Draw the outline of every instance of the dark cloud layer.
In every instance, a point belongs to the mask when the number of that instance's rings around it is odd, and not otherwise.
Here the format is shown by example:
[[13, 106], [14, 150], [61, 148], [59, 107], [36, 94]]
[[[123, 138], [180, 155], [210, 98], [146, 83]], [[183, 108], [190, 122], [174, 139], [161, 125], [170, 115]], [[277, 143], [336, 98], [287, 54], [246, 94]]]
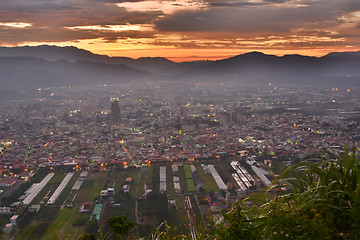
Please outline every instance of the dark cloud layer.
[[212, 7], [236, 7], [253, 6], [258, 6], [267, 4], [268, 3], [260, 2], [211, 2], [209, 5]]
[[[304, 6], [292, 5], [294, 6], [274, 6], [263, 3], [259, 3], [267, 6], [255, 6], [256, 4], [247, 2], [222, 2], [224, 3], [213, 2], [209, 4], [217, 6], [222, 5], [222, 8], [210, 8], [198, 11], [182, 11], [165, 17], [156, 22], [156, 26], [161, 31], [179, 31], [183, 32], [206, 31], [224, 31], [247, 32], [270, 31], [281, 32], [290, 30], [296, 28], [312, 26], [316, 23], [321, 27], [322, 22], [333, 21], [335, 25], [338, 18], [349, 12], [360, 10], [360, 4], [353, 1], [344, 1], [331, 0], [320, 2], [312, 2], [304, 1]], [[249, 7], [239, 7], [245, 5]], [[277, 2], [284, 2], [282, 1], [274, 1]]]
[[58, 11], [77, 8], [69, 1], [51, 1], [53, 2], [48, 1], [38, 0], [39, 1], [33, 0], [27, 0], [29, 1], [23, 0], [6, 0], [0, 2], [0, 8], [3, 12], [6, 11], [12, 11], [36, 13], [41, 13], [45, 11], [53, 10], [54, 11]]
[[[158, 9], [132, 11], [124, 6], [119, 8], [119, 3], [140, 3], [144, 0], [0, 0], [0, 45], [13, 44], [20, 44], [26, 42], [59, 42], [92, 39], [99, 39], [111, 43], [128, 38], [135, 39], [153, 39], [152, 45], [175, 46], [179, 48], [234, 47], [258, 46], [269, 47], [291, 46], [302, 47], [338, 45], [358, 45], [360, 22], [359, 17], [355, 18], [354, 13], [360, 10], [360, 0], [261, 0], [257, 1], [227, 0], [182, 1], [168, 0], [167, 6], [171, 5], [181, 10], [169, 11]], [[102, 29], [90, 29], [70, 28], [78, 26], [96, 26], [129, 25], [133, 24], [140, 25], [155, 25], [154, 31], [110, 31]], [[1, 23], [12, 23], [19, 22], [33, 24], [23, 28], [9, 26]], [[185, 4], [201, 3], [198, 8], [186, 8]], [[274, 36], [279, 41], [271, 43]], [[312, 39], [306, 40], [306, 36]]]
[[43, 0], [15, 0], [9, 1], [5, 0], [0, 2], [0, 22], [20, 22], [31, 23], [33, 27], [21, 28], [15, 28], [0, 26], [0, 44], [14, 44], [23, 42], [40, 41], [45, 42], [49, 41], [54, 42], [71, 41], [75, 40], [100, 38], [117, 40], [117, 38], [132, 37], [149, 37], [149, 33], [135, 33], [131, 31], [116, 32], [88, 30], [73, 30], [67, 29], [67, 27], [80, 26], [104, 25], [146, 24], [153, 22], [160, 14], [153, 12], [140, 13], [128, 12], [126, 9], [118, 7], [110, 2], [120, 2], [118, 1], [80, 0], [76, 1], [64, 0], [58, 0], [55, 2], [51, 2]]

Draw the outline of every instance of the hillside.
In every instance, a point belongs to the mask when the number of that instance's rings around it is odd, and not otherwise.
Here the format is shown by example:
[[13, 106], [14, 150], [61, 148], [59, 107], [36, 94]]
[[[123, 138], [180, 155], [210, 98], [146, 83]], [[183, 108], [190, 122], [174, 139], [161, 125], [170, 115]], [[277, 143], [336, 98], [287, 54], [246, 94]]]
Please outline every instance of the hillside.
[[248, 53], [216, 61], [208, 61], [176, 63], [164, 58], [142, 58], [134, 59], [123, 57], [111, 57], [103, 55], [94, 54], [88, 51], [72, 47], [39, 46], [35, 47], [0, 47], [0, 69], [2, 73], [0, 81], [6, 89], [18, 89], [53, 86], [111, 83], [122, 83], [130, 81], [167, 79], [171, 81], [203, 82], [208, 83], [224, 82], [228, 81], [240, 83], [268, 83], [303, 86], [332, 87], [358, 87], [360, 82], [360, 52], [354, 52], [332, 53], [319, 58], [297, 55], [286, 55], [281, 57], [255, 52]]
[[0, 57], [0, 69], [1, 73], [0, 82], [2, 86], [2, 90], [7, 89], [29, 89], [58, 86], [79, 85], [93, 85], [107, 83], [124, 83], [132, 81], [148, 81], [152, 76], [151, 74], [138, 70], [132, 69], [124, 65], [106, 64], [104, 63], [84, 61], [70, 62], [66, 60], [60, 60], [53, 62], [32, 57]]
[[327, 55], [320, 58], [297, 55], [286, 55], [282, 57], [278, 57], [273, 55], [266, 55], [262, 53], [253, 52], [213, 62], [185, 72], [177, 76], [180, 79], [184, 79], [196, 81], [231, 81], [253, 83], [265, 83], [269, 82], [281, 84], [286, 84], [312, 86], [358, 86], [360, 82], [360, 53], [340, 53]]

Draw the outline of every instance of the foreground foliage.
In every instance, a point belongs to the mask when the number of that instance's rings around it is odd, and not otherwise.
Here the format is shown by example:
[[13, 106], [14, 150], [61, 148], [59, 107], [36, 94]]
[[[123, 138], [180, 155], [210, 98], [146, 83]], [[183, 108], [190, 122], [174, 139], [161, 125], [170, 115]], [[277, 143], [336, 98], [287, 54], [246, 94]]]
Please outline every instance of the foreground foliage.
[[134, 222], [128, 221], [126, 216], [119, 216], [115, 217], [112, 217], [108, 218], [107, 222], [112, 231], [114, 235], [114, 239], [121, 239], [124, 237], [126, 237], [130, 229], [136, 226], [136, 223]]
[[278, 194], [275, 198], [266, 202], [259, 206], [248, 208], [241, 203], [224, 213], [224, 222], [220, 224], [215, 232], [214, 239], [360, 239], [360, 163], [355, 151], [351, 153], [347, 152], [341, 158], [334, 160], [309, 160], [296, 165], [290, 168], [285, 172], [284, 177], [290, 173], [296, 177], [286, 178], [279, 178], [271, 191], [275, 190]]

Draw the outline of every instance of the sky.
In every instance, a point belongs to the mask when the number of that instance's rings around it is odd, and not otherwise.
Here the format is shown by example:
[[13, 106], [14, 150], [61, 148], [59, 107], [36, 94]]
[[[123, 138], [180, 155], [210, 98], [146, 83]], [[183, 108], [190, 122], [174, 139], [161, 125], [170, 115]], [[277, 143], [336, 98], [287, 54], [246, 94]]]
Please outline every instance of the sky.
[[33, 46], [45, 44], [63, 46], [74, 46], [100, 54], [137, 58], [142, 57], [165, 57], [174, 61], [212, 60], [221, 59], [248, 52], [255, 51], [276, 55], [295, 54], [314, 56], [322, 56], [330, 52], [341, 51], [360, 51], [360, 0], [196, 0], [33, 0], [0, 0], [0, 46]]

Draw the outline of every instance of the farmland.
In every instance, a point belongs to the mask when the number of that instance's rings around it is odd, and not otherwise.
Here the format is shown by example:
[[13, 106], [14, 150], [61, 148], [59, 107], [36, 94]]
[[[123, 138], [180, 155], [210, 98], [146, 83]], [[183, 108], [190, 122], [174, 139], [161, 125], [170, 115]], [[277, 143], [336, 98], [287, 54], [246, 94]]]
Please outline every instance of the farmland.
[[[102, 231], [110, 231], [106, 225], [106, 218], [113, 216], [125, 215], [129, 220], [137, 222], [139, 236], [146, 236], [148, 233], [146, 229], [151, 229], [160, 225], [165, 220], [170, 225], [176, 226], [180, 232], [188, 232], [189, 211], [196, 216], [196, 221], [207, 215], [209, 206], [206, 199], [207, 193], [220, 191], [212, 175], [204, 172], [203, 166], [199, 163], [192, 166], [188, 164], [179, 165], [177, 175], [180, 181], [181, 193], [175, 193], [173, 178], [172, 165], [165, 165], [166, 175], [166, 191], [163, 195], [159, 192], [160, 176], [160, 166], [156, 165], [138, 168], [130, 167], [123, 169], [105, 169], [101, 171], [90, 171], [77, 191], [71, 189], [81, 172], [76, 172], [52, 206], [46, 206], [46, 201], [54, 192], [66, 175], [64, 171], [55, 171], [55, 175], [38, 195], [34, 199], [30, 205], [39, 204], [41, 209], [37, 212], [28, 213], [27, 206], [23, 206], [16, 210], [21, 219], [16, 234], [16, 239], [54, 239], [58, 237], [62, 239], [75, 239], [85, 232], [92, 228], [98, 228], [102, 226]], [[213, 163], [223, 181], [234, 183], [236, 190], [238, 186], [232, 177], [229, 161], [218, 161]], [[94, 209], [96, 203], [104, 203], [100, 215], [99, 222], [90, 221], [91, 213]], [[100, 192], [113, 187], [114, 191], [114, 196], [101, 196]], [[89, 202], [91, 209], [84, 213], [78, 213], [84, 202]], [[200, 182], [202, 187], [198, 189], [198, 183], [194, 182], [193, 174], [197, 175], [197, 182]], [[33, 177], [38, 183], [46, 174]], [[1, 218], [5, 224], [6, 218]]]

